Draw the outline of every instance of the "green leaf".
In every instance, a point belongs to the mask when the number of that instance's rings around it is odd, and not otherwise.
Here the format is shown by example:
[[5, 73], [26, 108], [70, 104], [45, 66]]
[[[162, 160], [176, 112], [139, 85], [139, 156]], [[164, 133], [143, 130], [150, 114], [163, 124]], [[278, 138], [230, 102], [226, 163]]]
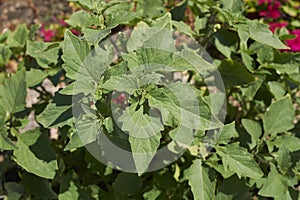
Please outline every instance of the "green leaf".
[[1, 66], [7, 63], [9, 60], [12, 54], [11, 50], [6, 46], [0, 45], [0, 66]]
[[231, 54], [235, 52], [237, 52], [236, 51], [238, 47], [238, 39], [237, 34], [234, 33], [229, 31], [224, 30], [220, 30], [215, 36], [215, 45], [218, 50], [229, 59], [231, 59]]
[[235, 122], [231, 122], [233, 123], [227, 124], [225, 125], [222, 130], [218, 139], [218, 144], [228, 144], [231, 140], [233, 138], [237, 138], [239, 136], [238, 133], [235, 128]]
[[240, 37], [244, 43], [250, 38], [256, 41], [261, 43], [272, 47], [276, 49], [290, 49], [280, 41], [277, 36], [274, 35], [269, 29], [268, 25], [260, 23], [258, 20], [246, 20], [246, 24], [242, 23], [236, 25], [237, 29], [238, 29], [238, 33]]
[[121, 129], [128, 132], [129, 137], [129, 141], [131, 148], [132, 153], [137, 172], [141, 174], [146, 170], [150, 163], [159, 146], [160, 142], [161, 135], [160, 130], [161, 132], [164, 128], [161, 123], [159, 118], [150, 116], [143, 113], [143, 107], [140, 107], [136, 112], [136, 104], [133, 104], [125, 110], [125, 111], [118, 120], [118, 121], [123, 123]]
[[160, 17], [165, 14], [166, 11], [163, 5], [163, 0], [158, 0], [154, 1], [150, 0], [140, 0], [142, 1], [138, 1], [137, 8], [135, 9], [142, 11], [143, 15], [143, 17], [148, 18], [155, 18]]
[[275, 99], [279, 99], [285, 96], [286, 92], [282, 85], [283, 84], [281, 84], [277, 82], [271, 81], [272, 82], [268, 82], [268, 86], [270, 90], [270, 92], [274, 95]]
[[60, 185], [58, 199], [63, 200], [68, 200], [79, 199], [81, 189], [79, 186], [79, 182], [76, 178], [76, 176], [75, 172], [71, 171], [69, 171], [68, 174], [62, 176], [62, 181]]
[[186, 174], [186, 178], [187, 178], [193, 194], [195, 200], [212, 199], [214, 199], [215, 194], [216, 182], [213, 171], [209, 168], [202, 165], [202, 163], [200, 159], [196, 159], [191, 166], [187, 170]]
[[272, 135], [276, 135], [277, 133], [281, 133], [289, 130], [293, 128], [294, 126], [293, 122], [294, 118], [294, 110], [290, 95], [286, 95], [285, 97], [278, 100], [271, 104], [271, 105], [267, 110], [267, 111], [263, 116], [263, 122], [265, 133], [265, 135], [271, 134]]
[[137, 193], [141, 190], [143, 185], [142, 180], [142, 179], [135, 174], [127, 173], [123, 172], [119, 174], [118, 175], [113, 184], [113, 186], [114, 190], [122, 194], [130, 194], [132, 195]]
[[200, 92], [187, 84], [177, 83], [168, 85], [168, 87], [161, 88], [148, 92], [149, 97], [148, 98], [150, 107], [156, 108], [160, 110], [165, 109], [175, 118], [178, 123], [188, 128], [200, 130], [206, 130], [223, 126], [221, 122], [213, 116], [211, 110], [208, 105], [201, 96], [196, 93]]
[[275, 199], [281, 197], [288, 189], [287, 183], [282, 175], [278, 173], [275, 166], [271, 162], [271, 170], [268, 175], [267, 181], [264, 183], [263, 187], [259, 190], [258, 194], [262, 196], [269, 197], [274, 197]]
[[[24, 185], [26, 193], [32, 195], [36, 196], [34, 197], [49, 199], [57, 199], [57, 197], [56, 193], [52, 190], [50, 182], [46, 179], [38, 177], [33, 174], [25, 173], [22, 174], [22, 179], [21, 183]], [[36, 163], [32, 163], [33, 165]]]
[[241, 89], [243, 96], [249, 100], [253, 100], [253, 99], [262, 85], [264, 81], [264, 78], [260, 78], [258, 79], [244, 87], [241, 87]]
[[248, 25], [249, 27], [250, 38], [263, 44], [269, 45], [270, 46], [276, 49], [290, 49], [280, 41], [277, 36], [274, 35], [270, 30], [267, 24], [263, 24], [258, 22], [257, 20], [252, 20], [254, 21], [249, 21]]
[[262, 129], [261, 125], [257, 122], [249, 119], [242, 119], [242, 124], [246, 131], [250, 134], [252, 143], [250, 145], [251, 150], [254, 147], [261, 136], [262, 134]]
[[29, 31], [26, 27], [26, 26], [25, 22], [24, 24], [18, 26], [15, 31], [10, 34], [9, 35], [7, 39], [7, 44], [9, 47], [22, 48], [24, 47], [28, 38]]
[[26, 71], [26, 81], [27, 87], [31, 87], [35, 86], [43, 81], [48, 76], [55, 75], [58, 71], [60, 69], [53, 69], [48, 71], [37, 69], [31, 68], [30, 71]]
[[16, 145], [18, 149], [14, 151], [15, 161], [27, 171], [41, 177], [51, 179], [55, 177], [56, 171], [58, 168], [55, 153], [50, 144], [48, 139], [45, 134], [41, 133], [38, 129], [26, 132], [22, 134], [17, 135], [18, 141]]
[[93, 44], [97, 44], [111, 33], [111, 30], [109, 29], [104, 30], [100, 30], [88, 28], [84, 29], [83, 30], [84, 38], [89, 42]]
[[16, 148], [16, 147], [12, 141], [7, 137], [7, 133], [6, 135], [1, 129], [0, 138], [0, 149], [3, 150], [15, 150]]
[[226, 87], [226, 88], [230, 88], [234, 86], [241, 86], [249, 83], [255, 80], [253, 75], [250, 74], [242, 64], [234, 60], [224, 60], [219, 67], [219, 70], [221, 74], [223, 81]]
[[83, 10], [79, 10], [79, 11], [72, 13], [72, 14], [69, 19], [65, 20], [70, 26], [75, 27], [82, 28], [89, 27], [94, 24], [93, 22], [97, 20], [95, 18], [96, 16]]
[[58, 63], [59, 55], [59, 46], [55, 44], [58, 44], [56, 43], [52, 43], [36, 42], [28, 40], [27, 42], [27, 46], [26, 53], [27, 54], [36, 59], [37, 63], [43, 68], [48, 68], [53, 67]]
[[25, 103], [26, 93], [25, 70], [20, 70], [22, 71], [19, 71], [9, 79], [4, 80], [4, 85], [0, 85], [0, 106], [5, 110], [11, 113], [14, 113], [23, 110], [26, 104]]
[[241, 200], [252, 199], [252, 196], [246, 184], [246, 180], [240, 179], [236, 176], [232, 176], [229, 178], [225, 178], [227, 179], [223, 180], [222, 184], [219, 188], [219, 190], [215, 198], [215, 200]]
[[193, 37], [194, 32], [190, 26], [182, 21], [172, 21], [173, 26], [175, 26], [177, 31], [179, 31], [179, 32], [191, 37]]
[[82, 66], [87, 56], [90, 52], [90, 49], [87, 42], [88, 41], [82, 40], [74, 35], [68, 30], [65, 34], [63, 45], [63, 53], [62, 58], [64, 61], [63, 68], [65, 69], [66, 73], [67, 76], [72, 79], [76, 79], [78, 71]]
[[7, 192], [7, 200], [13, 200], [20, 199], [20, 198], [24, 193], [24, 186], [20, 184], [13, 182], [6, 182], [4, 186]]
[[66, 151], [76, 149], [84, 146], [84, 145], [77, 131], [74, 131], [71, 137], [70, 136], [70, 140], [64, 149], [64, 151]]
[[226, 169], [229, 169], [235, 172], [240, 177], [260, 178], [263, 174], [263, 173], [256, 162], [255, 161], [252, 154], [248, 153], [247, 149], [240, 147], [238, 143], [235, 143], [228, 145], [225, 147], [217, 147], [217, 154], [221, 156], [222, 157], [222, 161]]
[[297, 151], [300, 150], [300, 138], [289, 134], [290, 135], [285, 134], [287, 135], [278, 136], [273, 142], [274, 145], [279, 148], [285, 147], [287, 149], [291, 152]]
[[37, 121], [43, 125], [45, 127], [53, 127], [53, 128], [57, 127], [61, 127], [65, 125], [67, 125], [73, 122], [73, 116], [72, 109], [71, 105], [56, 105], [56, 103], [49, 103], [46, 108], [41, 114], [37, 116]]
[[221, 0], [221, 3], [224, 7], [223, 8], [228, 10], [233, 13], [240, 13], [244, 11], [244, 1], [242, 0]]

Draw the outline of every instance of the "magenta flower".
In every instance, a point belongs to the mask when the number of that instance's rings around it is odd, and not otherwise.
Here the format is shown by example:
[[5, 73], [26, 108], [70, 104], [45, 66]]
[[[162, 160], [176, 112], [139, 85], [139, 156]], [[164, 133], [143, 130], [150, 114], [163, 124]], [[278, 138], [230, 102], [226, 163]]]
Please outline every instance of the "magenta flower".
[[60, 19], [59, 22], [62, 26], [68, 26], [68, 24], [62, 19]]
[[288, 24], [288, 22], [272, 22], [270, 23], [269, 24], [269, 29], [274, 33], [276, 29], [279, 29], [287, 26]]
[[263, 10], [265, 11], [260, 11], [259, 15], [263, 17], [275, 19], [279, 19], [277, 18], [281, 17], [281, 12], [280, 14], [279, 8], [281, 5], [281, 3], [277, 1], [275, 3], [271, 4], [268, 5], [268, 9], [267, 11]]
[[272, 2], [272, 0], [258, 0], [258, 5], [261, 5], [265, 3], [269, 3], [268, 4]]
[[125, 94], [126, 93], [122, 93], [115, 99], [113, 99], [113, 103], [122, 105], [123, 103], [124, 105], [127, 98]]
[[75, 29], [73, 29], [70, 30], [74, 35], [79, 36], [80, 34], [80, 32]]
[[299, 52], [300, 50], [300, 29], [296, 30], [294, 30], [290, 32], [292, 34], [296, 36], [294, 39], [288, 40], [286, 41], [287, 45], [291, 48], [291, 51], [295, 52]]
[[47, 42], [51, 41], [51, 40], [55, 35], [55, 31], [50, 29], [46, 30], [43, 25], [40, 30], [40, 32], [41, 36], [45, 39], [43, 40]]

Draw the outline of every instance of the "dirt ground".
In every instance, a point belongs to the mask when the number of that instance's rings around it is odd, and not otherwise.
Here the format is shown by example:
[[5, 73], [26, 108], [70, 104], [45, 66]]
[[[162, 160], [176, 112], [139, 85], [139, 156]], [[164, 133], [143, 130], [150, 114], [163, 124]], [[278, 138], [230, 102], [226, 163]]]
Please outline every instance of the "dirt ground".
[[50, 23], [54, 19], [60, 16], [65, 16], [69, 14], [71, 10], [67, 1], [65, 0], [0, 0], [0, 32], [7, 28], [13, 31], [17, 25], [24, 22], [28, 25], [34, 23]]

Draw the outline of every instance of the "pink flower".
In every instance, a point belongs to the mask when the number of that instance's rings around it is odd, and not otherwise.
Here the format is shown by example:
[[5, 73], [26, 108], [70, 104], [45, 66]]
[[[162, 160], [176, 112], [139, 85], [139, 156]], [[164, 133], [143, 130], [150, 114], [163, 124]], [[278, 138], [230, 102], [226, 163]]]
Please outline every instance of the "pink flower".
[[80, 34], [80, 32], [75, 29], [73, 29], [70, 30], [74, 35], [79, 36]]
[[43, 40], [47, 42], [51, 41], [51, 40], [55, 35], [55, 31], [50, 29], [46, 30], [43, 25], [40, 30], [40, 32], [41, 36], [45, 39]]
[[281, 7], [281, 3], [277, 1], [275, 3], [271, 4], [268, 5], [268, 10], [266, 11], [260, 11], [259, 15], [263, 17], [275, 19], [279, 18], [281, 15], [280, 11], [279, 10], [280, 5]]
[[68, 24], [62, 19], [60, 19], [59, 22], [62, 26], [68, 26]]
[[291, 48], [291, 51], [295, 52], [299, 52], [300, 50], [300, 29], [292, 31], [291, 30], [291, 34], [292, 34], [296, 36], [294, 39], [288, 40], [286, 41], [287, 45]]
[[269, 3], [268, 4], [272, 2], [272, 0], [258, 0], [258, 5], [261, 5], [265, 3]]
[[269, 24], [269, 28], [274, 34], [275, 29], [279, 28], [277, 29], [279, 29], [287, 26], [288, 24], [288, 22], [272, 22], [270, 23]]

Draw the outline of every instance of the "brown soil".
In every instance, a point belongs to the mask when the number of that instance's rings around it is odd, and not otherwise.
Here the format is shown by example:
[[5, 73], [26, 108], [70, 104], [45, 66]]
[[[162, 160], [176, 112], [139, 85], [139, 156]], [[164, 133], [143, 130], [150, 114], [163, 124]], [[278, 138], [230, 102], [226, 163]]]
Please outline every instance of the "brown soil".
[[0, 33], [5, 29], [13, 30], [18, 25], [25, 22], [28, 25], [34, 23], [47, 23], [45, 24], [51, 23], [52, 20], [56, 18], [65, 16], [69, 14], [71, 10], [67, 1], [63, 0], [5, 0], [0, 0]]

